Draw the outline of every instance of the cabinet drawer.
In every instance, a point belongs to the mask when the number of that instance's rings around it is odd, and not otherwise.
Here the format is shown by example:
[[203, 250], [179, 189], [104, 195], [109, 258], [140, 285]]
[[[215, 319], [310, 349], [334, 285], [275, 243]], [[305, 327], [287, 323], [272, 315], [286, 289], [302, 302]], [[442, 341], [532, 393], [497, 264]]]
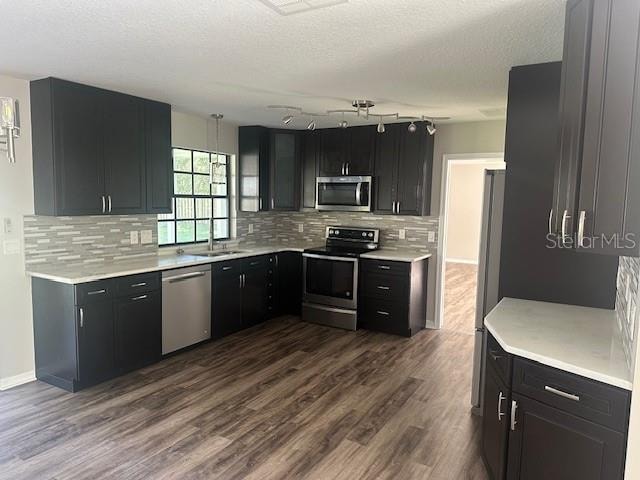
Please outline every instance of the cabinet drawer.
[[76, 286], [76, 304], [79, 305], [112, 298], [113, 294], [113, 282], [110, 278], [106, 280], [102, 280], [80, 284]]
[[361, 259], [361, 268], [363, 272], [371, 272], [395, 275], [404, 275], [408, 277], [411, 271], [411, 264], [407, 262], [387, 261], [381, 260]]
[[573, 374], [549, 367], [527, 360], [516, 358], [514, 365], [513, 390], [541, 402], [607, 427], [623, 432], [627, 430], [630, 405], [630, 392]]
[[253, 269], [264, 268], [273, 264], [270, 261], [270, 255], [263, 255], [261, 256], [249, 257], [244, 260], [244, 269], [247, 270]]
[[405, 303], [409, 303], [409, 278], [395, 276], [382, 274], [364, 272], [361, 276], [361, 292], [363, 296], [378, 298], [386, 300], [391, 300], [400, 301]]
[[239, 275], [242, 270], [242, 264], [243, 260], [239, 259], [237, 260], [230, 260], [212, 263], [212, 272], [215, 276], [215, 274], [235, 274]]
[[410, 336], [407, 304], [367, 298], [359, 309], [359, 316], [358, 321], [359, 327], [398, 335]]
[[117, 278], [115, 281], [115, 294], [118, 296], [127, 296], [139, 293], [148, 292], [160, 289], [161, 279], [161, 274], [157, 272], [143, 274]]
[[491, 334], [487, 332], [487, 343], [486, 362], [488, 366], [492, 366], [496, 373], [500, 376], [502, 381], [507, 385], [511, 384], [511, 379], [513, 358], [512, 355], [503, 350], [495, 338]]

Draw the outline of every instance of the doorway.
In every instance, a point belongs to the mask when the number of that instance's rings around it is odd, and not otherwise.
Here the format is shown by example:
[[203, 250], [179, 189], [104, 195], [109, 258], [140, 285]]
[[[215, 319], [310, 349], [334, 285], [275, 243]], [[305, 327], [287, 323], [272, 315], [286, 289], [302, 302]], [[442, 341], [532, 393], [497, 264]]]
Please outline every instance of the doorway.
[[438, 272], [439, 303], [437, 314], [440, 328], [458, 333], [472, 335], [475, 331], [477, 285], [485, 176], [486, 170], [504, 170], [505, 164], [502, 154], [445, 156], [443, 178], [441, 227], [440, 250]]

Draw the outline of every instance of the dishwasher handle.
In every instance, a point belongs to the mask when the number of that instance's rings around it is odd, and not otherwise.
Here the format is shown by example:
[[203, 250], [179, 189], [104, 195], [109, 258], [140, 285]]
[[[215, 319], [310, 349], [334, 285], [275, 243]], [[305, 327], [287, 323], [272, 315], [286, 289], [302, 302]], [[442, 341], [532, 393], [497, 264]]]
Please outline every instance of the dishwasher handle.
[[191, 279], [205, 276], [208, 272], [194, 272], [192, 273], [187, 273], [185, 274], [168, 277], [162, 279], [162, 282], [165, 282], [174, 283]]

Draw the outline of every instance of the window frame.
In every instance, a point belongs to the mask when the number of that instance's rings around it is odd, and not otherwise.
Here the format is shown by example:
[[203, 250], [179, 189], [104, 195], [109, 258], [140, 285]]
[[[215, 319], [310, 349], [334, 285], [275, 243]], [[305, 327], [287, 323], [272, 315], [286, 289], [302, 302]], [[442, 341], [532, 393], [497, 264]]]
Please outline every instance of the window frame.
[[[178, 194], [174, 192], [172, 196], [172, 214], [173, 218], [160, 218], [169, 214], [159, 214], [157, 220], [157, 229], [163, 223], [172, 223], [174, 243], [161, 243], [158, 234], [158, 244], [159, 248], [166, 247], [207, 243], [209, 239], [203, 240], [197, 240], [197, 222], [207, 221], [226, 220], [227, 226], [227, 236], [213, 239], [214, 242], [227, 241], [231, 239], [231, 194], [230, 190], [231, 182], [231, 155], [223, 153], [184, 147], [172, 146], [172, 181], [175, 186], [176, 174], [185, 174], [191, 176], [191, 194]], [[196, 153], [220, 156], [224, 156], [226, 161], [225, 169], [226, 185], [226, 195], [213, 195], [213, 185], [209, 184], [210, 190], [210, 195], [195, 193], [195, 180], [197, 176], [207, 177], [207, 182], [210, 174], [196, 172], [194, 168], [194, 158]], [[191, 172], [176, 170], [174, 159], [174, 150], [190, 151]], [[193, 241], [178, 242], [178, 221], [191, 221], [194, 225], [194, 234]], [[191, 199], [193, 202], [193, 218], [177, 218], [177, 199], [182, 198]], [[201, 218], [197, 216], [196, 199], [211, 199], [211, 218]], [[227, 216], [223, 217], [214, 217], [214, 203], [215, 199], [227, 199]]]

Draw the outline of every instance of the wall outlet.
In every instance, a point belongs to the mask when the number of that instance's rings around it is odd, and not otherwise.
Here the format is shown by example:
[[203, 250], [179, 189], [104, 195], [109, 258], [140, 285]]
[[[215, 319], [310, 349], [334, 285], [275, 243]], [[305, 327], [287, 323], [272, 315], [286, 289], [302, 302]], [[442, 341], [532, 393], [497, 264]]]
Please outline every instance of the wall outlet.
[[140, 243], [143, 244], [151, 244], [153, 240], [152, 234], [152, 230], [141, 230], [140, 233]]
[[13, 232], [13, 223], [11, 218], [7, 217], [6, 216], [3, 220], [3, 232], [6, 234], [12, 234]]
[[133, 245], [137, 245], [139, 242], [139, 236], [138, 231], [131, 231], [130, 234], [130, 244]]
[[430, 243], [434, 243], [435, 241], [436, 236], [434, 231], [429, 231], [428, 234], [428, 242]]
[[302, 223], [298, 224], [298, 231], [299, 233], [303, 233], [304, 231], [304, 225], [305, 224]]
[[252, 223], [248, 225], [248, 233], [251, 234], [254, 232], [254, 226]]
[[401, 240], [405, 240], [406, 238], [406, 229], [399, 229], [399, 239]]

